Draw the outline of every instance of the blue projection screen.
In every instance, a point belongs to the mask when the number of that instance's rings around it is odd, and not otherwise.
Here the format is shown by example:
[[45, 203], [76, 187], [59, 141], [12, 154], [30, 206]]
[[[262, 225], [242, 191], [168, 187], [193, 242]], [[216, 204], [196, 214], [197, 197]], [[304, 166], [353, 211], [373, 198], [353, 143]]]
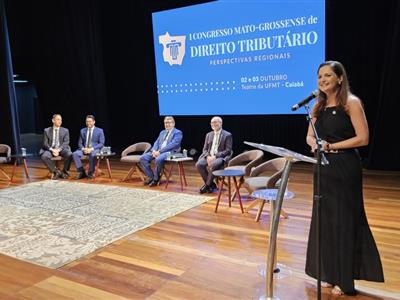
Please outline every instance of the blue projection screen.
[[295, 0], [275, 1], [230, 1], [226, 0], [153, 13], [153, 26], [158, 98], [160, 115], [237, 115], [306, 113], [301, 110], [291, 112], [291, 106], [309, 95], [317, 86], [317, 77], [316, 72], [319, 64], [325, 60], [325, 4], [324, 0], [304, 1]]

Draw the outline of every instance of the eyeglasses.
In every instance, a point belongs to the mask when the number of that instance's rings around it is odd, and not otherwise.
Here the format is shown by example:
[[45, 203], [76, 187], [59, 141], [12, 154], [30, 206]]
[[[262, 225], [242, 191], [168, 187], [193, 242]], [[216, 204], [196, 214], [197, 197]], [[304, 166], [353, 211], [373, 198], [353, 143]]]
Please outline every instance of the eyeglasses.
[[175, 122], [169, 121], [165, 121], [164, 124], [168, 124], [173, 123]]

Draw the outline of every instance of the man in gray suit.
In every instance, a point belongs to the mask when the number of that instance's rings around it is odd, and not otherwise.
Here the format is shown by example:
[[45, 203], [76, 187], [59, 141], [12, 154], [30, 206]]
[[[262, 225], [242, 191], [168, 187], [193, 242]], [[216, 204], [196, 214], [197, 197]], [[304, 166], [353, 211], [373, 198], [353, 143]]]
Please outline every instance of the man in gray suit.
[[216, 116], [211, 119], [211, 125], [212, 131], [206, 135], [203, 151], [196, 164], [196, 168], [202, 177], [205, 184], [200, 189], [200, 193], [211, 193], [217, 187], [214, 181], [213, 171], [223, 168], [232, 156], [232, 144], [233, 142], [231, 133], [222, 129], [222, 118]]
[[[52, 120], [53, 126], [44, 129], [43, 139], [43, 143], [42, 147], [39, 152], [41, 158], [46, 165], [49, 171], [52, 172], [52, 179], [66, 178], [70, 177], [68, 173], [70, 166], [72, 158], [71, 150], [69, 144], [69, 132], [67, 128], [61, 127], [62, 122], [62, 118], [60, 114], [54, 114]], [[55, 161], [51, 160], [52, 157], [56, 157], [61, 156], [64, 160], [64, 167], [62, 171], [58, 170], [55, 164]]]

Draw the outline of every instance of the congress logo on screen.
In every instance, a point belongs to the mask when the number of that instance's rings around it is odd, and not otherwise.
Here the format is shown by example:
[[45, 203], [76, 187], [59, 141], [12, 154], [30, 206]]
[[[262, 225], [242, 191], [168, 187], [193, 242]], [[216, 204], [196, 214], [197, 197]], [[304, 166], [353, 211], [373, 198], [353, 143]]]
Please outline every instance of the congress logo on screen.
[[175, 65], [182, 65], [182, 62], [185, 55], [185, 46], [186, 36], [170, 36], [168, 32], [167, 31], [165, 35], [160, 35], [159, 38], [159, 43], [163, 45], [163, 57], [164, 61], [170, 64], [170, 66]]

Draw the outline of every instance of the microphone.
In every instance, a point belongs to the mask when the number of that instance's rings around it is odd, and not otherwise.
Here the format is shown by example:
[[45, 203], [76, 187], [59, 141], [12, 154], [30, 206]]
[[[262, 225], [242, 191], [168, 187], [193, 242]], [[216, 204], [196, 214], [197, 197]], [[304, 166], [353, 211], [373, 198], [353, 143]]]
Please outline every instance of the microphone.
[[313, 99], [318, 96], [319, 93], [318, 90], [314, 90], [308, 97], [302, 100], [298, 103], [292, 106], [291, 110], [294, 111], [295, 111], [301, 107], [307, 104]]

